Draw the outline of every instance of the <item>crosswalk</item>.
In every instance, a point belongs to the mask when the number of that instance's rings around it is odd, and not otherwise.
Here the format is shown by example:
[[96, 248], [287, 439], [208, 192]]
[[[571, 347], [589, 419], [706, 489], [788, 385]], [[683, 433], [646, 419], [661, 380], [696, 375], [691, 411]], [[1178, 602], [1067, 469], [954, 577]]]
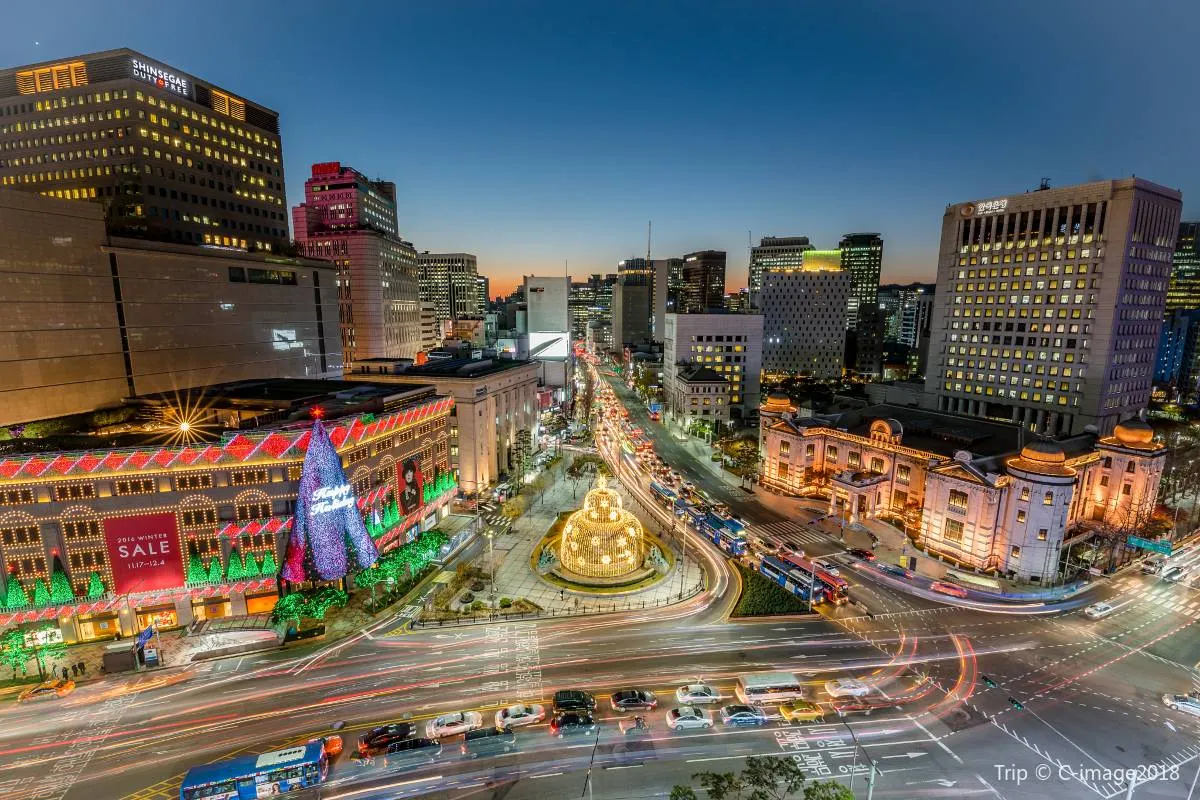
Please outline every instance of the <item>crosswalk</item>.
[[778, 539], [790, 544], [805, 544], [810, 545], [831, 542], [830, 537], [808, 525], [791, 520], [749, 526], [746, 530], [747, 537], [756, 536], [767, 540]]
[[1183, 585], [1166, 582], [1160, 582], [1147, 588], [1144, 575], [1126, 575], [1113, 582], [1112, 587], [1122, 592], [1128, 592], [1135, 595], [1143, 604], [1165, 611], [1169, 611], [1196, 619], [1200, 619], [1200, 597]]

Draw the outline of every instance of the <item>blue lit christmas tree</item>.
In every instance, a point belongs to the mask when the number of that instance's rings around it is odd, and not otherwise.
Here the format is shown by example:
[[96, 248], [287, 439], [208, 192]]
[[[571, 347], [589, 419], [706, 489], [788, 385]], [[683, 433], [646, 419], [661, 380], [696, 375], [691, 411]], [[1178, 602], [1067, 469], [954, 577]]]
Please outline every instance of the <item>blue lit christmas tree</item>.
[[281, 575], [284, 579], [293, 582], [312, 580], [337, 580], [348, 575], [351, 557], [348, 550], [353, 550], [353, 557], [359, 568], [368, 568], [378, 559], [378, 551], [368, 532], [358, 509], [355, 494], [345, 474], [335, 449], [321, 421], [317, 418], [314, 422], [301, 475], [292, 528]]

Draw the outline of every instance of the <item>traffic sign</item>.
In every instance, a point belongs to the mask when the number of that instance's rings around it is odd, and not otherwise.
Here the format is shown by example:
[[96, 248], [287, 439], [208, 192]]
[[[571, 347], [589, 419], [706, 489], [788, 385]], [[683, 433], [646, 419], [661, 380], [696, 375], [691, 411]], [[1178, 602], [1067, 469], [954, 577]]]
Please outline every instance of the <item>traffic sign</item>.
[[1172, 551], [1172, 545], [1170, 541], [1153, 541], [1130, 535], [1127, 538], [1127, 542], [1130, 546], [1141, 549], [1152, 551], [1166, 555], [1170, 555]]

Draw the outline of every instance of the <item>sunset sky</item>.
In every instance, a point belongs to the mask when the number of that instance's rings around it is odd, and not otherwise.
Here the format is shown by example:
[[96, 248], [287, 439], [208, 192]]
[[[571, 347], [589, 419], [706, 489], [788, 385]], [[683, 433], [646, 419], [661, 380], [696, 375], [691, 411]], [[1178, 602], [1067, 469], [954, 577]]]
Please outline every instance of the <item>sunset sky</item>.
[[52, 17], [36, 2], [6, 8], [4, 44], [6, 67], [126, 45], [277, 110], [281, 113], [289, 203], [299, 202], [311, 162], [337, 160], [398, 184], [401, 231], [420, 250], [473, 252], [495, 295], [508, 291], [525, 274], [611, 272], [620, 258], [646, 253], [646, 220], [654, 220], [654, 257], [710, 248], [729, 250], [728, 288], [745, 286], [748, 235], [809, 235], [818, 247], [832, 247], [845, 231], [879, 231], [885, 239], [884, 281], [932, 280], [941, 216], [946, 203], [1023, 192], [1047, 176], [1057, 185], [1136, 174], [1184, 191], [1185, 217], [1199, 213], [1200, 161], [1195, 155], [1200, 109], [1188, 91], [1200, 73], [1200, 3], [1161, 4], [1159, 14], [1138, 14], [1127, 0], [1016, 1], [997, 6], [958, 2], [799, 3], [535, 2], [207, 2], [182, 7], [149, 2], [97, 3], [57, 2]]

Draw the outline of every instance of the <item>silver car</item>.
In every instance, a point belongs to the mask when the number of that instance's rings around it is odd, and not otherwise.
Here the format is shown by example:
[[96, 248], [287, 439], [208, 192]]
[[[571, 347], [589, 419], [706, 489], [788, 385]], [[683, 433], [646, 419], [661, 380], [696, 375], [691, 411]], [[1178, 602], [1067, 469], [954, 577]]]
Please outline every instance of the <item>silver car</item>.
[[694, 706], [681, 706], [666, 713], [666, 724], [674, 731], [697, 729], [707, 729], [713, 726], [712, 720], [708, 713], [701, 709]]
[[542, 722], [545, 718], [545, 710], [542, 704], [517, 704], [502, 709], [496, 712], [495, 719], [496, 728], [507, 729], [521, 727]]
[[1173, 711], [1179, 711], [1191, 714], [1196, 716], [1200, 716], [1200, 698], [1191, 694], [1186, 695], [1172, 694], [1167, 693], [1162, 696], [1162, 701], [1167, 707]]
[[481, 728], [483, 723], [482, 716], [479, 712], [470, 711], [466, 712], [457, 712], [441, 715], [429, 721], [426, 730], [426, 736], [431, 739], [436, 739], [463, 734], [469, 731]]

